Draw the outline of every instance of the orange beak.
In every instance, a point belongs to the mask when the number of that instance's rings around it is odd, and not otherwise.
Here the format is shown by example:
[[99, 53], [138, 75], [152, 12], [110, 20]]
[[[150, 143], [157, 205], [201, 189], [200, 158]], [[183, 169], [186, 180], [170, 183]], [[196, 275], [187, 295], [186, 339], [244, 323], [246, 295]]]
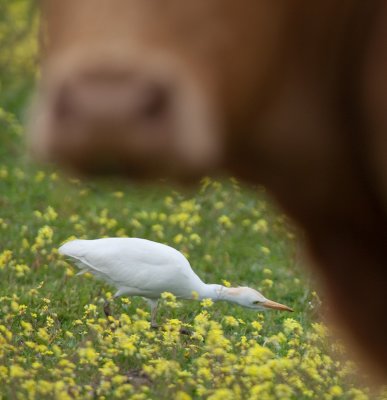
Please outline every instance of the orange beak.
[[273, 309], [282, 311], [286, 311], [293, 312], [293, 309], [289, 308], [289, 307], [273, 301], [269, 300], [268, 300], [263, 303], [262, 302], [262, 306], [269, 309]]

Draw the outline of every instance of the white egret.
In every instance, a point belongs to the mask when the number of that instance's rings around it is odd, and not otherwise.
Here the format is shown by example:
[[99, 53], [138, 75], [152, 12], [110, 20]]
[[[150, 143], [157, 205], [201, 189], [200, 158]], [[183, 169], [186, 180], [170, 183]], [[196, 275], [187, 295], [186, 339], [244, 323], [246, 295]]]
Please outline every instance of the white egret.
[[[258, 310], [273, 309], [285, 311], [293, 311], [289, 307], [267, 299], [260, 292], [248, 287], [227, 287], [217, 284], [206, 284], [194, 272], [185, 256], [176, 249], [163, 244], [140, 238], [104, 238], [92, 240], [73, 240], [62, 245], [58, 252], [71, 258], [80, 269], [78, 275], [89, 272], [116, 287], [115, 298], [122, 295], [133, 296], [143, 296], [151, 306], [151, 326], [156, 326], [156, 316], [158, 300], [163, 292], [169, 292], [182, 299], [202, 299], [209, 298], [215, 301], [227, 301], [236, 303], [242, 306]], [[105, 302], [105, 313], [107, 308]]]

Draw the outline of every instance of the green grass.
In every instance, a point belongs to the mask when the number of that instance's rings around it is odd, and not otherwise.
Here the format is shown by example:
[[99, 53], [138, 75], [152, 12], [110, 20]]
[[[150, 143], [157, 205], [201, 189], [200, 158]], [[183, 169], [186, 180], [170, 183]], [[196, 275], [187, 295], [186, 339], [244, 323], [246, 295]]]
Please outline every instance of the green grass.
[[[322, 325], [316, 325], [320, 300], [300, 264], [300, 241], [285, 216], [273, 209], [262, 188], [245, 188], [233, 179], [219, 182], [207, 179], [190, 192], [180, 192], [164, 186], [145, 187], [126, 181], [79, 181], [62, 175], [56, 171], [39, 169], [26, 160], [18, 120], [11, 115], [3, 113], [2, 125], [0, 175], [0, 398], [138, 398], [276, 399], [326, 398], [349, 399], [383, 398], [383, 394], [372, 394], [368, 388], [359, 386], [354, 364], [347, 360], [343, 347], [328, 335]], [[103, 316], [102, 303], [115, 290], [89, 276], [74, 277], [75, 269], [59, 256], [56, 249], [64, 241], [73, 236], [83, 238], [110, 236], [143, 237], [172, 245], [186, 254], [193, 268], [205, 282], [220, 283], [225, 279], [233, 285], [247, 285], [262, 291], [266, 297], [291, 306], [296, 311], [292, 314], [272, 312], [262, 314], [233, 305], [219, 302], [208, 308], [203, 303], [186, 301], [177, 304], [164, 299], [158, 317], [165, 330], [151, 331], [145, 302], [139, 298], [114, 302], [114, 330]], [[185, 323], [194, 333], [193, 337], [180, 336], [175, 329]]]

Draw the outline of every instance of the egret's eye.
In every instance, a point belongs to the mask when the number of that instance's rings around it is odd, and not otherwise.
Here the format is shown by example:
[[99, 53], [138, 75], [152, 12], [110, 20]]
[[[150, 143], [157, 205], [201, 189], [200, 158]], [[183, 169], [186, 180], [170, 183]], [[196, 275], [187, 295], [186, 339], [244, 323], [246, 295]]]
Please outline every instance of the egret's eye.
[[262, 303], [261, 301], [253, 301], [254, 306], [255, 305], [258, 305]]

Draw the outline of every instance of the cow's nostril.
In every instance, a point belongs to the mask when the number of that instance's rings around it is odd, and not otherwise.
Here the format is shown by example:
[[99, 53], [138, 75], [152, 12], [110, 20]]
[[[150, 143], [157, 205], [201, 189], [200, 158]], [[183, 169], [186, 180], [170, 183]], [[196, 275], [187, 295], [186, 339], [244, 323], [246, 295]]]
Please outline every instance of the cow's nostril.
[[59, 120], [59, 121], [63, 121], [74, 115], [75, 110], [71, 103], [71, 93], [67, 85], [63, 85], [58, 92], [55, 100], [53, 109], [55, 118]]
[[140, 105], [138, 115], [142, 120], [151, 122], [163, 117], [167, 113], [168, 101], [168, 93], [166, 89], [156, 84], [151, 84], [145, 90], [142, 104]]
[[54, 105], [54, 113], [58, 122], [81, 120], [91, 125], [104, 123], [109, 124], [127, 124], [129, 129], [135, 129], [135, 124], [150, 124], [154, 126], [165, 121], [170, 100], [169, 91], [166, 87], [153, 79], [139, 74], [107, 71], [91, 71], [81, 73], [70, 81], [63, 82], [57, 93]]

